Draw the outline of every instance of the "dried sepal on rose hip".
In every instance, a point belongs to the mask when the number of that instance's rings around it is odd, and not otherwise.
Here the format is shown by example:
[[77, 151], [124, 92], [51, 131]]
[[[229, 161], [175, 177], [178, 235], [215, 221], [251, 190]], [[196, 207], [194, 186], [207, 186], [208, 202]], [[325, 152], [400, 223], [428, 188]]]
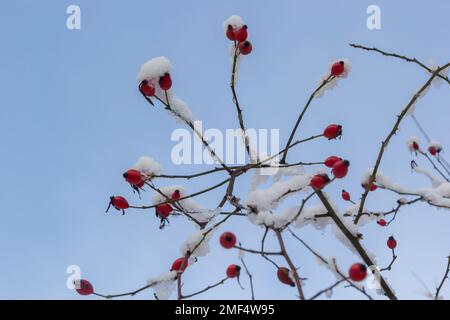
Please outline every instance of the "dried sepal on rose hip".
[[122, 211], [123, 216], [125, 214], [125, 210], [129, 208], [129, 204], [127, 200], [124, 197], [120, 196], [112, 196], [111, 195], [110, 200], [106, 211], [107, 213], [112, 205], [116, 210], [121, 211]]
[[220, 237], [220, 243], [222, 247], [226, 249], [230, 249], [234, 247], [237, 241], [237, 239], [234, 233], [230, 232], [224, 232]]

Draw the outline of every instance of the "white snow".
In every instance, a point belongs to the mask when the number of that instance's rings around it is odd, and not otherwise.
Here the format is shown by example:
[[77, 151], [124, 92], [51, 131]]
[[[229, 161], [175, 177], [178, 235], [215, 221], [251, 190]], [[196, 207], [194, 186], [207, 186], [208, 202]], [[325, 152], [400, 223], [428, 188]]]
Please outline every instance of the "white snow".
[[278, 182], [275, 183], [270, 187], [266, 189], [255, 190], [250, 193], [247, 198], [244, 202], [244, 206], [248, 207], [248, 208], [252, 207], [256, 208], [261, 211], [271, 210], [277, 207], [280, 201], [287, 197], [308, 187], [311, 179], [311, 175], [306, 174], [302, 175], [296, 176], [286, 181]]
[[[432, 84], [435, 88], [436, 88], [440, 87], [443, 82], [443, 79], [437, 76], [433, 79]], [[430, 59], [429, 62], [429, 68], [434, 71], [436, 71], [439, 67], [433, 59]], [[438, 74], [444, 77], [448, 77], [450, 69], [450, 67], [447, 68], [443, 70]]]
[[223, 22], [224, 33], [225, 32], [226, 32], [229, 24], [230, 25], [235, 29], [238, 29], [244, 25], [245, 24], [243, 20], [240, 16], [236, 15], [232, 15]]
[[214, 232], [212, 230], [206, 235], [207, 230], [200, 230], [190, 235], [182, 245], [180, 249], [182, 255], [185, 256], [188, 252], [194, 257], [199, 257], [207, 255], [210, 251], [209, 242]]
[[159, 276], [148, 280], [147, 284], [152, 285], [155, 293], [158, 299], [162, 300], [166, 300], [170, 298], [171, 294], [175, 291], [175, 280], [177, 276], [177, 271], [171, 271], [162, 274]]
[[156, 162], [153, 158], [146, 156], [141, 156], [133, 167], [133, 169], [140, 171], [143, 174], [147, 176], [153, 176], [160, 173], [161, 169], [160, 163]]
[[142, 65], [139, 72], [137, 76], [137, 82], [140, 83], [144, 80], [151, 82], [158, 82], [160, 77], [166, 73], [170, 73], [172, 67], [170, 61], [166, 57], [162, 56], [160, 57], [154, 58], [148, 61]]
[[434, 147], [438, 152], [442, 150], [443, 148], [442, 144], [438, 141], [430, 141], [429, 144], [429, 148], [432, 147]]

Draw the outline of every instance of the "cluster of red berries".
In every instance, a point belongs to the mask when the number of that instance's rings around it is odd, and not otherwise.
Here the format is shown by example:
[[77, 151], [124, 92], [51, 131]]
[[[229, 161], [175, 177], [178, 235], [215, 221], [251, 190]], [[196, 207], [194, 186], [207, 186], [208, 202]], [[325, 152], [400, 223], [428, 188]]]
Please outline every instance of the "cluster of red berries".
[[347, 160], [343, 160], [342, 158], [335, 156], [331, 156], [326, 159], [324, 163], [326, 167], [332, 168], [332, 172], [335, 177], [338, 178], [343, 178], [347, 175], [348, 171], [348, 166], [349, 168], [350, 162]]
[[[140, 83], [139, 88], [140, 92], [146, 97], [151, 97], [155, 95], [155, 85], [152, 81], [144, 80]], [[171, 77], [169, 73], [165, 73], [164, 75], [159, 78], [158, 83], [159, 87], [163, 90], [165, 91], [169, 90], [172, 86], [172, 81]]]
[[232, 25], [228, 25], [227, 28], [226, 32], [226, 36], [229, 40], [234, 41], [238, 43], [239, 52], [244, 55], [250, 54], [252, 50], [252, 46], [251, 42], [247, 40], [248, 34], [248, 26], [244, 25], [240, 27], [233, 27]]

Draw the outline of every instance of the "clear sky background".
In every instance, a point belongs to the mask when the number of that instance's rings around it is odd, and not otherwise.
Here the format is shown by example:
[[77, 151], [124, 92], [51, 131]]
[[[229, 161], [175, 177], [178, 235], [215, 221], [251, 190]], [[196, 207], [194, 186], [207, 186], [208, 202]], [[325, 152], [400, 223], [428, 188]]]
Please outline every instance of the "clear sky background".
[[[301, 128], [305, 136], [318, 133], [329, 123], [341, 123], [345, 130], [343, 140], [336, 142], [318, 141], [299, 148], [290, 155], [290, 161], [321, 161], [330, 154], [339, 154], [352, 162], [350, 176], [327, 189], [342, 209], [346, 205], [339, 199], [340, 189], [347, 188], [356, 199], [362, 190], [359, 184], [362, 173], [373, 164], [381, 141], [392, 127], [396, 115], [429, 76], [415, 65], [350, 48], [347, 43], [355, 42], [417, 57], [426, 63], [430, 57], [440, 64], [450, 61], [450, 44], [448, 40], [450, 3], [446, 1], [205, 1], [26, 1], [3, 2], [0, 23], [1, 52], [0, 67], [0, 136], [2, 176], [0, 194], [2, 219], [0, 225], [0, 299], [80, 299], [75, 293], [66, 288], [66, 267], [79, 264], [84, 278], [90, 279], [100, 293], [117, 293], [140, 287], [150, 278], [168, 270], [173, 260], [179, 257], [179, 246], [195, 228], [183, 219], [173, 219], [169, 227], [160, 231], [153, 211], [129, 211], [125, 217], [114, 211], [104, 214], [110, 194], [123, 194], [134, 204], [149, 204], [150, 192], [144, 193], [142, 201], [133, 195], [120, 175], [142, 155], [150, 155], [161, 163], [165, 173], [199, 172], [207, 166], [175, 166], [170, 162], [171, 132], [180, 126], [159, 107], [150, 109], [137, 91], [135, 78], [141, 64], [150, 58], [163, 55], [170, 58], [173, 65], [174, 90], [204, 122], [205, 128], [235, 128], [237, 123], [228, 85], [230, 66], [227, 41], [223, 35], [222, 22], [232, 14], [240, 14], [248, 24], [255, 51], [242, 62], [238, 90], [248, 128], [280, 128], [282, 141], [286, 141], [296, 116], [332, 59], [346, 57], [353, 61], [353, 70], [349, 77], [314, 103]], [[364, 228], [364, 245], [377, 254], [379, 265], [389, 264], [390, 253], [385, 244], [388, 236], [394, 234], [398, 241], [398, 261], [387, 277], [401, 299], [423, 298], [423, 289], [415, 274], [433, 290], [443, 274], [450, 249], [450, 211], [433, 209], [421, 203], [401, 210], [395, 223], [385, 229], [372, 225]], [[394, 180], [413, 187], [426, 187], [430, 184], [423, 177], [412, 175], [409, 166], [411, 157], [404, 143], [410, 135], [421, 136], [411, 119], [406, 119], [387, 150], [380, 169]], [[229, 263], [237, 263], [237, 252], [219, 248], [218, 232], [212, 241], [213, 252], [184, 274], [184, 293], [193, 292], [221, 279]], [[416, 114], [433, 138], [449, 146], [449, 86], [430, 91], [418, 104]], [[297, 291], [279, 283], [274, 268], [259, 257], [245, 255], [254, 277], [257, 298], [292, 299]], [[289, 239], [286, 244], [306, 281], [306, 295], [310, 296], [333, 282], [334, 278], [298, 243]], [[336, 257], [344, 270], [358, 259], [332, 237], [307, 227], [296, 232], [323, 255]], [[247, 247], [258, 247], [262, 230], [237, 217], [220, 230], [233, 230]], [[232, 281], [199, 297], [213, 299], [249, 298], [250, 294]], [[74, 2], [82, 9], [82, 30], [69, 32], [66, 27], [66, 7]], [[368, 201], [369, 209], [390, 210], [398, 197], [378, 190]], [[382, 30], [371, 31], [366, 28], [366, 7], [371, 4], [380, 5], [382, 12]], [[189, 190], [196, 191], [223, 179], [221, 174], [186, 183]], [[224, 194], [222, 190], [199, 198], [203, 205], [213, 207]], [[357, 291], [342, 288], [335, 291], [335, 298], [363, 298]], [[250, 179], [244, 178], [236, 190], [237, 195], [245, 197]], [[149, 290], [134, 298], [154, 298]], [[275, 238], [271, 237], [268, 248], [276, 248]], [[450, 298], [449, 283], [442, 292]], [[293, 204], [301, 199], [297, 196], [287, 203]], [[173, 182], [160, 180], [160, 186]]]

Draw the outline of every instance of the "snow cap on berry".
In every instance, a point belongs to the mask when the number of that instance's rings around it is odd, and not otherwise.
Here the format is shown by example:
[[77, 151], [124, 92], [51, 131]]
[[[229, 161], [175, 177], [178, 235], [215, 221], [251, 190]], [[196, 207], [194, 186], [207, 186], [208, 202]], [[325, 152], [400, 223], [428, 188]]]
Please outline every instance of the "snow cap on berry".
[[153, 58], [142, 65], [138, 74], [137, 78], [138, 84], [145, 80], [150, 81], [157, 83], [160, 77], [166, 74], [166, 73], [170, 73], [172, 67], [170, 62], [167, 58], [162, 56], [162, 57]]
[[408, 149], [412, 152], [416, 152], [420, 147], [420, 141], [417, 137], [413, 136], [411, 136], [407, 141], [407, 145]]
[[235, 29], [238, 29], [245, 25], [244, 21], [243, 20], [240, 16], [236, 15], [232, 15], [223, 22], [224, 32], [226, 32], [228, 28], [229, 24], [230, 25]]
[[161, 165], [152, 158], [147, 156], [141, 156], [133, 167], [133, 169], [140, 171], [143, 174], [148, 176], [152, 176], [161, 172]]

